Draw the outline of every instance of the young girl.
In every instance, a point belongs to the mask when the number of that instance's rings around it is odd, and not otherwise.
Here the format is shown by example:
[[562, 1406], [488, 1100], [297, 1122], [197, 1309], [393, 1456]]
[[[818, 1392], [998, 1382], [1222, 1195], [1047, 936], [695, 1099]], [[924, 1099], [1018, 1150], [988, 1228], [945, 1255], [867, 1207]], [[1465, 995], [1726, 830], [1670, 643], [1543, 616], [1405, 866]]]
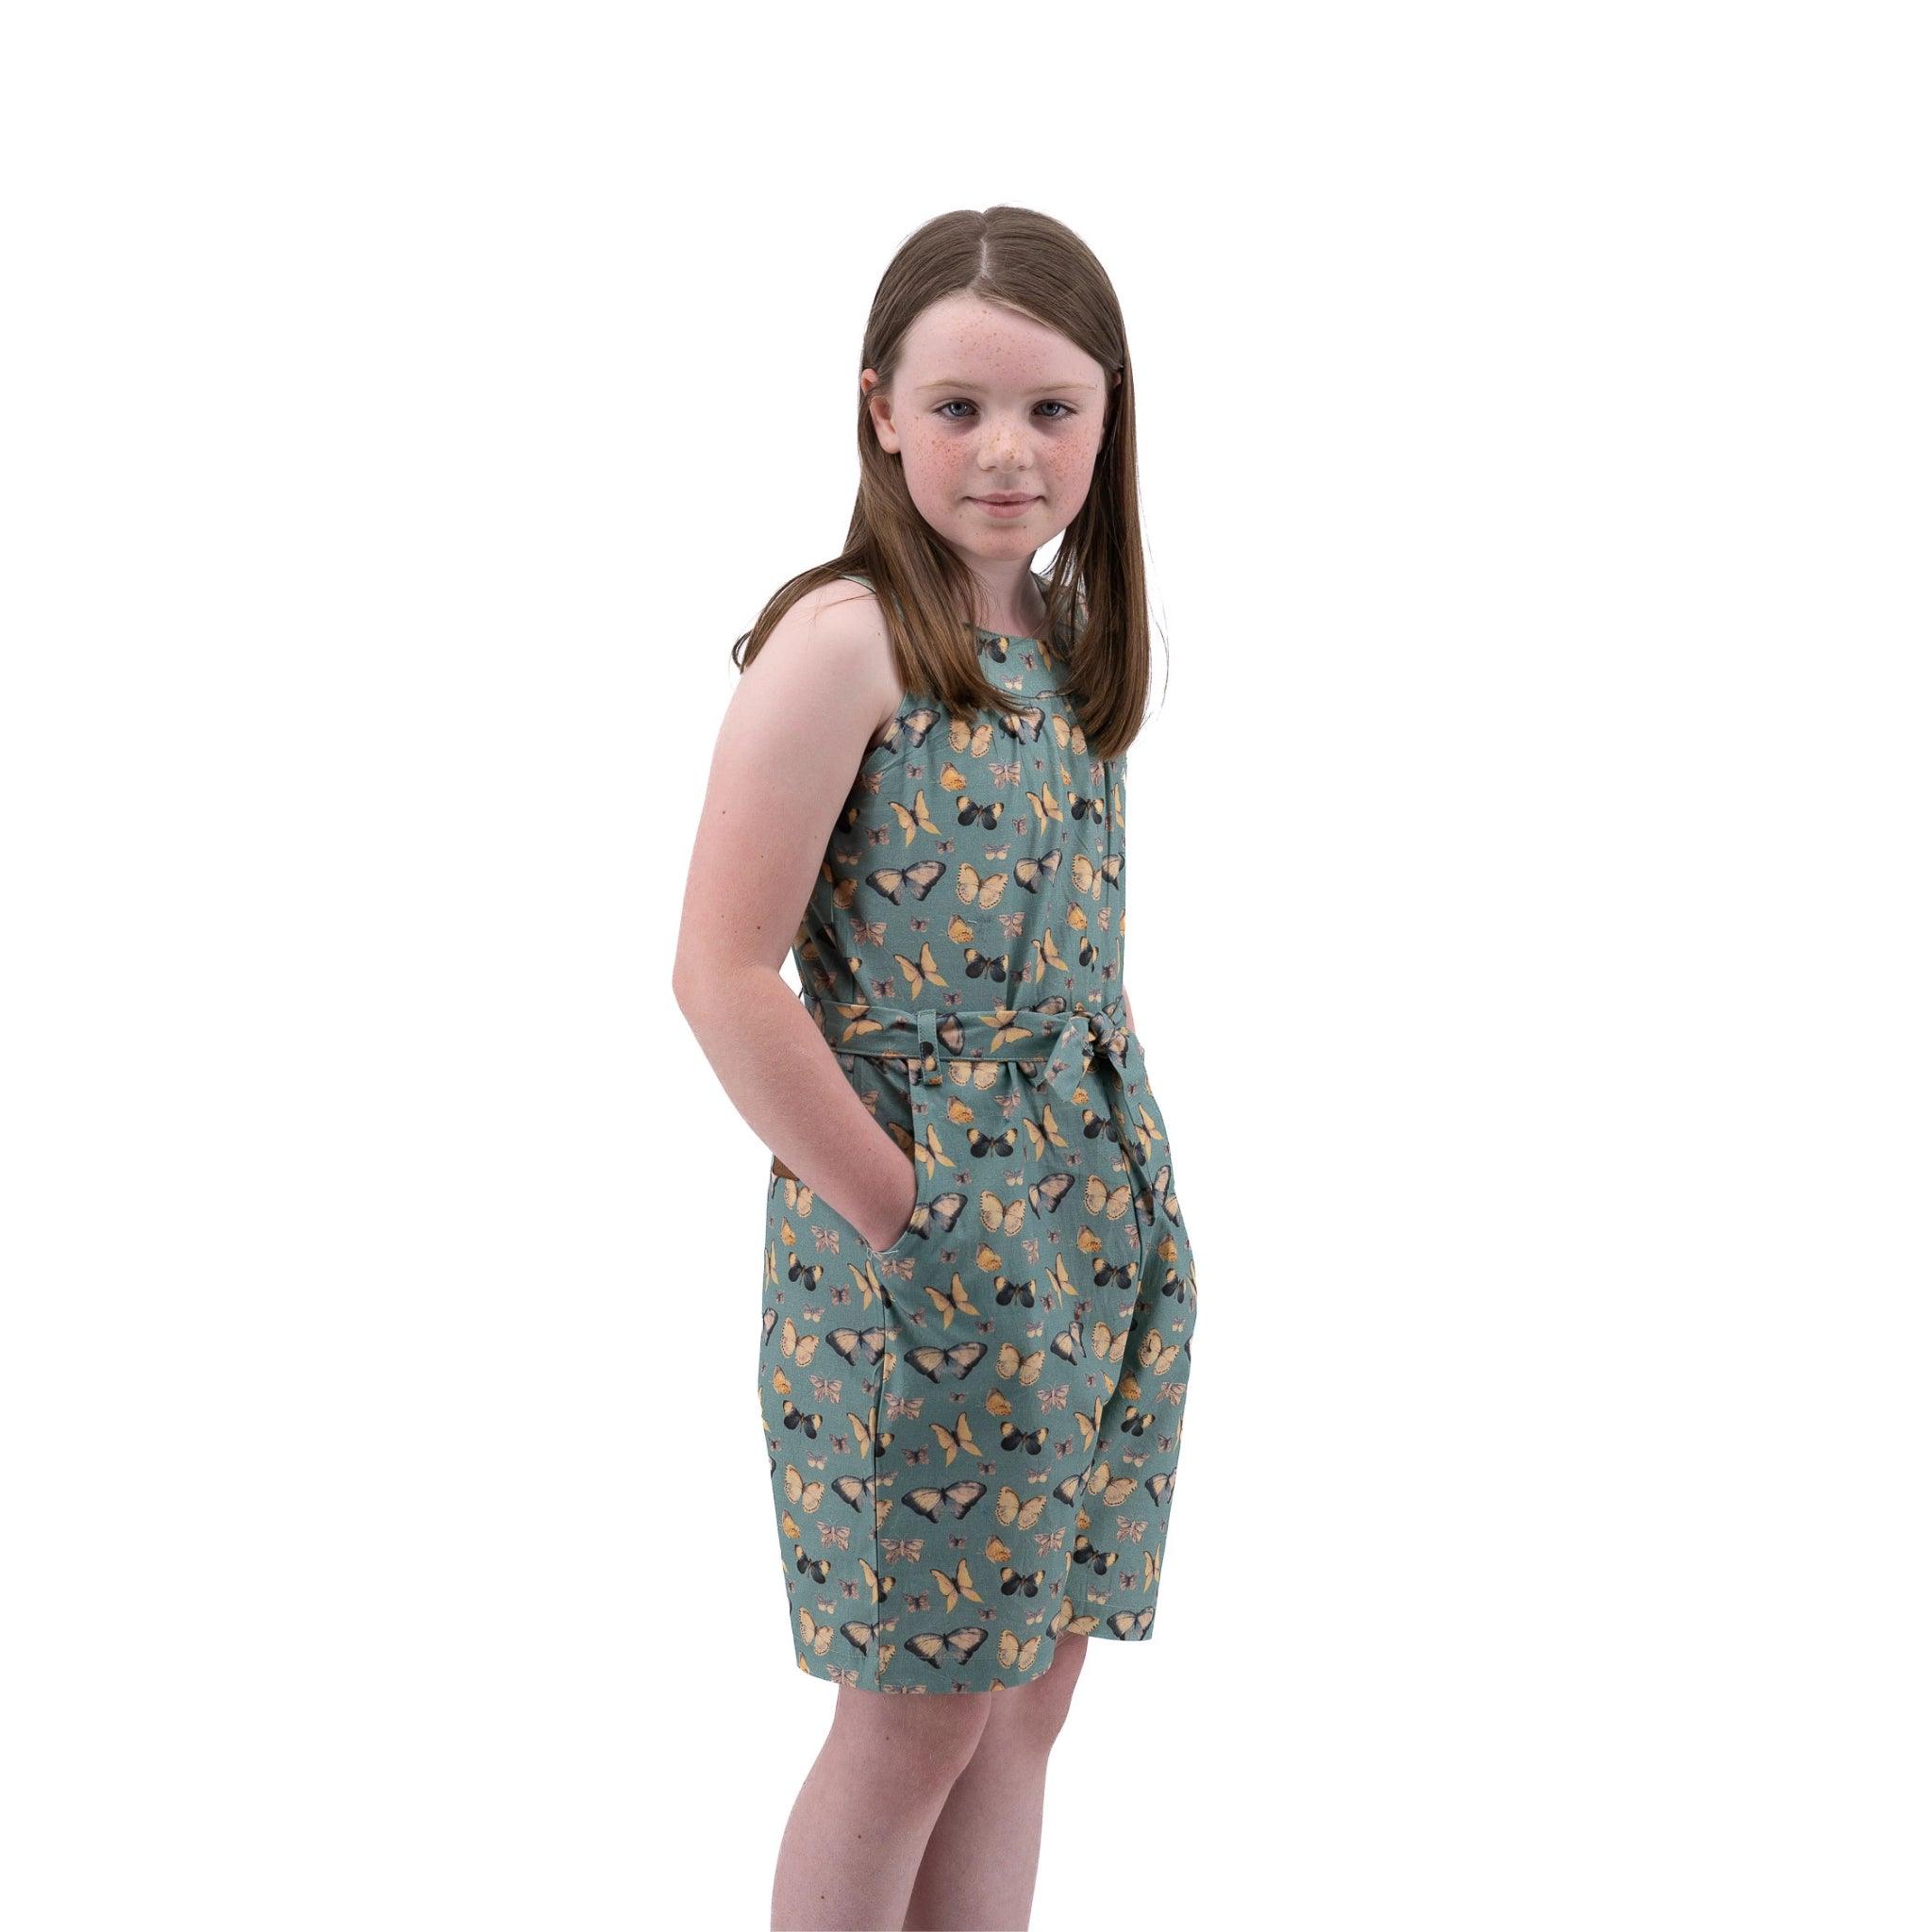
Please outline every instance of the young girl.
[[[908, 240], [878, 286], [858, 381], [859, 493], [843, 554], [783, 586], [741, 644], [743, 675], [721, 730], [687, 889], [675, 978], [679, 1003], [733, 1100], [772, 1152], [758, 1376], [790, 1625], [799, 1670], [839, 1685], [831, 1732], [791, 1813], [774, 1890], [774, 1926], [1024, 1926], [1036, 1872], [1045, 1766], [1091, 1639], [1142, 1641], [1152, 1633], [1196, 1312], [1192, 1256], [1124, 985], [1125, 760], [1147, 692], [1148, 643], [1136, 500], [1133, 396], [1121, 311], [1100, 263], [1065, 226], [1025, 209], [944, 215]], [[779, 975], [788, 934], [803, 998]], [[1034, 553], [1059, 536], [1052, 570], [1035, 575]]]

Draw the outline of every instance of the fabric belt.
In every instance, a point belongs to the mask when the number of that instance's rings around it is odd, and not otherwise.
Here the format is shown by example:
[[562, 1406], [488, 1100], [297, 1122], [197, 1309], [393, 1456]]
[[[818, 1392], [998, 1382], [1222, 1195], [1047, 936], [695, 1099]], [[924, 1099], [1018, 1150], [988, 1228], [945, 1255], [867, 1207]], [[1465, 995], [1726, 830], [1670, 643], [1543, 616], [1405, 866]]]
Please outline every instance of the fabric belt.
[[1008, 1059], [1034, 1064], [1024, 1068], [1040, 1088], [1057, 1090], [1073, 1108], [1080, 1082], [1093, 1072], [1103, 1074], [1108, 1113], [1125, 1110], [1124, 1074], [1136, 1046], [1122, 996], [1102, 1004], [1058, 1000], [1041, 1006], [977, 1009], [891, 1008], [866, 1003], [850, 1005], [825, 1002], [808, 992], [801, 997], [830, 1045], [839, 1052], [908, 1061], [908, 1070], [929, 1086], [943, 1085], [942, 1059]]

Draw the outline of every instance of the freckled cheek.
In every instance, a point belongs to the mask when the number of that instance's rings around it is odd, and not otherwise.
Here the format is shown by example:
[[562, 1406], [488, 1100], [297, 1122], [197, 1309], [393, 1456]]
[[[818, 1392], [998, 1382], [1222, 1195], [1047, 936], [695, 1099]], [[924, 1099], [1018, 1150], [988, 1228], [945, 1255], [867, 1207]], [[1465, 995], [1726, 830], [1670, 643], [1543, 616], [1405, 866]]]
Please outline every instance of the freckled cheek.
[[1041, 465], [1046, 491], [1053, 502], [1062, 504], [1083, 496], [1090, 482], [1098, 443], [1089, 447], [1071, 448], [1065, 445], [1057, 446], [1046, 458]]
[[970, 455], [962, 453], [958, 446], [930, 434], [916, 433], [907, 440], [904, 448], [904, 460], [915, 467], [922, 478], [934, 487], [963, 486], [973, 470]]

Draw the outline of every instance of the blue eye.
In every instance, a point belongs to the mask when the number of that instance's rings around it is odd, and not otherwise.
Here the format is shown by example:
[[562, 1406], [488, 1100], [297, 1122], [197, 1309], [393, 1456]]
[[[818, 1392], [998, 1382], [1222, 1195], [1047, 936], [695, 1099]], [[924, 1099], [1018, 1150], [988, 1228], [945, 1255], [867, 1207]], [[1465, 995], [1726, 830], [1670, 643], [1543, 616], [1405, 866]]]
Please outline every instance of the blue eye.
[[[1066, 420], [1074, 412], [1070, 405], [1057, 399], [1049, 399], [1037, 407], [1052, 408], [1066, 413], [1046, 419], [1055, 422]], [[951, 399], [936, 407], [945, 421], [958, 421], [961, 419], [944, 413], [956, 407], [973, 408], [972, 403], [965, 399]]]

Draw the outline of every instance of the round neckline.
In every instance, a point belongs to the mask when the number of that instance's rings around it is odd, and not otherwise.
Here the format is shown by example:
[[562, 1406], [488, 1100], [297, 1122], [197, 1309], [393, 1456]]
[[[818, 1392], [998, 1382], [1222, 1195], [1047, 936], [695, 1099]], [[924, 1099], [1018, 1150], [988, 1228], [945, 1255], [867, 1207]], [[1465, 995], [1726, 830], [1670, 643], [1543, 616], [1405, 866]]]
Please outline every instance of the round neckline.
[[1008, 632], [988, 629], [982, 626], [974, 625], [977, 635], [997, 639], [1003, 639], [1011, 643], [1039, 643], [1041, 640], [1033, 636], [1024, 636]]

